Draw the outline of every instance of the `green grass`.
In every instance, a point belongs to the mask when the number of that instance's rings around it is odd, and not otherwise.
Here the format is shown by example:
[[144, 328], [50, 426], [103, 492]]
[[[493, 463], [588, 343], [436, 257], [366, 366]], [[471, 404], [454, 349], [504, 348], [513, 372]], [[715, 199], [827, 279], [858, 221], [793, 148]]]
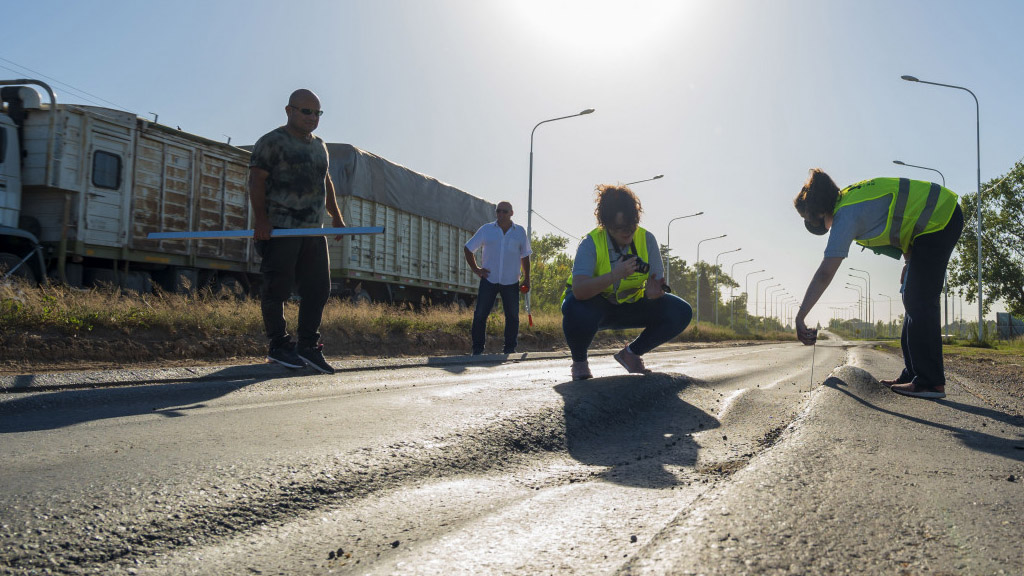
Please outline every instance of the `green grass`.
[[[1019, 359], [1024, 359], [1024, 337], [1009, 341], [988, 341], [985, 346], [978, 346], [975, 342], [968, 340], [956, 340], [943, 344], [943, 355], [956, 355], [968, 358], [977, 359], [985, 358], [1006, 360]], [[876, 349], [893, 352], [899, 352], [901, 348], [899, 340], [881, 342], [875, 346]]]
[[1007, 341], [987, 341], [985, 346], [979, 346], [976, 342], [958, 340], [951, 344], [944, 344], [944, 350], [948, 353], [953, 353], [968, 357], [1013, 356], [1024, 357], [1024, 338], [1016, 338], [1018, 339]]

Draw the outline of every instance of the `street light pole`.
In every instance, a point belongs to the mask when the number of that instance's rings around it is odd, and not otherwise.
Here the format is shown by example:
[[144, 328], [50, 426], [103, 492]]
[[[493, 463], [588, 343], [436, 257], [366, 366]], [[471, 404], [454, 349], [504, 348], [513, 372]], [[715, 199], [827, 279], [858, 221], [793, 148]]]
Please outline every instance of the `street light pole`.
[[[763, 273], [766, 271], [763, 269], [748, 273], [745, 277], [745, 288], [744, 293], [746, 297], [745, 307], [745, 311], [749, 309], [749, 276], [756, 274]], [[750, 315], [749, 312], [746, 314], [747, 322], [745, 322], [745, 327], [749, 328], [749, 319]], [[755, 315], [756, 313], [756, 304], [755, 306]], [[755, 291], [757, 289], [755, 286]]]
[[768, 294], [773, 288], [777, 288], [782, 286], [781, 282], [768, 286], [766, 286], [764, 300], [764, 308], [763, 312], [764, 324], [764, 332], [766, 335], [767, 331], [768, 307]]
[[891, 329], [892, 327], [892, 298], [886, 294], [880, 293], [878, 295], [886, 297], [889, 301], [889, 318], [887, 326], [887, 337], [892, 337]]
[[[730, 287], [730, 328], [735, 329], [734, 324], [734, 302], [733, 289], [734, 288]], [[740, 264], [752, 262], [753, 258], [737, 262], [732, 264], [730, 272], [730, 278], [735, 281], [734, 271], [736, 266]]]
[[[532, 188], [534, 148], [534, 135], [537, 128], [543, 124], [593, 113], [596, 109], [588, 108], [576, 114], [544, 120], [536, 124], [531, 132], [530, 143], [529, 168], [528, 199], [528, 214], [527, 237], [529, 240], [532, 236], [532, 216], [533, 212], [532, 207]], [[531, 304], [531, 292], [527, 292], [525, 300], [527, 314], [530, 321], [530, 325], [532, 325]]]
[[742, 250], [742, 248], [739, 248], [723, 252], [716, 255], [715, 264], [714, 286], [712, 286], [712, 294], [715, 298], [714, 317], [714, 324], [718, 325], [718, 304], [719, 298], [717, 294], [715, 294], [715, 290], [717, 287], [718, 265], [718, 260], [721, 255]]
[[699, 265], [700, 263], [699, 252], [701, 243], [708, 241], [724, 238], [728, 234], [724, 234], [719, 236], [708, 238], [701, 240], [697, 243], [697, 259], [695, 265], [697, 276], [696, 305], [695, 326], [699, 325], [700, 311], [700, 280], [701, 274]]
[[[693, 214], [672, 218], [667, 225], [666, 244], [669, 254], [670, 252], [670, 227], [672, 223], [677, 220], [697, 216], [702, 215], [704, 211], [701, 211]], [[669, 276], [670, 264], [667, 254], [663, 259], [665, 262], [665, 283], [670, 284]]]
[[794, 305], [794, 299], [791, 295], [787, 294], [786, 298], [780, 301], [781, 310], [780, 311], [783, 315], [780, 321], [782, 321], [785, 328], [789, 326], [791, 317], [792, 309]]
[[792, 298], [788, 301], [787, 310], [787, 321], [786, 323], [787, 327], [794, 324], [795, 315], [799, 308], [800, 303], [796, 298], [790, 297]]
[[933, 171], [939, 174], [942, 182], [942, 186], [945, 187], [945, 183], [944, 176], [941, 171], [936, 169], [917, 165], [909, 164], [899, 160], [893, 160], [893, 164], [904, 166], [916, 168]]
[[760, 290], [760, 283], [765, 281], [769, 281], [775, 278], [772, 276], [764, 279], [758, 280], [755, 284], [755, 299], [753, 311], [754, 315], [756, 316], [758, 312], [758, 297]]
[[858, 320], [862, 320], [860, 321], [863, 322], [863, 316], [864, 316], [862, 307], [863, 293], [861, 287], [850, 283], [845, 284], [846, 288], [855, 290], [858, 294], [858, 298], [856, 306], [857, 308]]
[[864, 273], [867, 277], [866, 278], [856, 275], [850, 274], [851, 277], [857, 278], [862, 280], [866, 280], [866, 284], [865, 301], [867, 321], [873, 328], [874, 324], [874, 317], [870, 302], [870, 292], [871, 288], [870, 275], [867, 271], [854, 268], [850, 268], [850, 270]]
[[976, 95], [970, 90], [964, 87], [921, 80], [911, 75], [902, 75], [902, 79], [907, 81], [952, 88], [966, 91], [974, 98], [976, 105], [976, 134], [977, 168], [976, 234], [977, 238], [977, 286], [978, 308], [978, 320], [977, 343], [983, 342], [983, 328], [984, 324], [983, 311], [982, 251], [982, 193], [980, 177], [980, 105]]
[[772, 299], [772, 307], [771, 316], [779, 321], [779, 310], [781, 302], [779, 301], [785, 296], [789, 293], [783, 288], [779, 291], [773, 292]]
[[640, 183], [659, 179], [664, 177], [663, 173], [657, 175], [650, 178], [631, 182], [624, 184], [624, 186], [628, 186]]

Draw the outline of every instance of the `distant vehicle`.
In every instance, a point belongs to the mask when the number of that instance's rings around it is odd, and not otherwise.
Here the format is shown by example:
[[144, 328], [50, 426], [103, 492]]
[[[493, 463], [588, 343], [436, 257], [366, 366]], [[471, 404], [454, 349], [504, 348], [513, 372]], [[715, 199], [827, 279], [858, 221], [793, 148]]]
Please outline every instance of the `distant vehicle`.
[[[118, 110], [84, 105], [58, 104], [51, 88], [39, 80], [0, 80], [0, 277], [13, 274], [34, 282], [56, 280], [72, 286], [112, 285], [147, 293], [155, 284], [170, 292], [209, 287], [227, 293], [256, 293], [260, 282], [259, 259], [249, 239], [148, 240], [149, 232], [232, 230], [253, 228], [247, 194], [249, 151], [189, 133]], [[494, 204], [347, 144], [329, 144], [330, 171], [347, 225], [385, 227], [385, 234], [345, 237], [341, 243], [330, 241], [332, 293], [362, 301], [470, 304], [475, 297], [478, 281], [464, 261], [462, 247], [481, 224], [493, 219]], [[32, 85], [42, 88], [50, 98], [46, 104]]]

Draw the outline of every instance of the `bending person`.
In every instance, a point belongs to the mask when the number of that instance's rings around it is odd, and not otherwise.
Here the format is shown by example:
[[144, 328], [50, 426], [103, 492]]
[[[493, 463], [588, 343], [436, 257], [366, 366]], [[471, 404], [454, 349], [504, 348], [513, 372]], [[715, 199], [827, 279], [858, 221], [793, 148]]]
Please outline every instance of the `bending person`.
[[798, 338], [806, 345], [815, 344], [817, 332], [806, 327], [805, 318], [832, 280], [853, 241], [878, 253], [906, 260], [900, 280], [905, 312], [901, 338], [905, 367], [897, 378], [881, 381], [899, 394], [924, 398], [941, 398], [945, 396], [940, 313], [940, 295], [948, 262], [963, 229], [964, 218], [955, 193], [935, 183], [893, 178], [878, 178], [864, 181], [840, 190], [830, 177], [820, 169], [814, 169], [793, 202], [807, 229], [818, 236], [830, 233], [824, 256], [808, 287], [795, 321]]
[[573, 360], [571, 372], [574, 381], [593, 377], [588, 364], [588, 350], [598, 329], [644, 328], [639, 337], [613, 356], [630, 373], [650, 373], [641, 358], [644, 354], [680, 334], [690, 322], [693, 311], [687, 302], [669, 293], [664, 280], [664, 269], [657, 241], [652, 234], [639, 226], [642, 206], [635, 194], [626, 186], [601, 185], [597, 187], [597, 206], [595, 213], [598, 225], [580, 243], [562, 300], [563, 329]]

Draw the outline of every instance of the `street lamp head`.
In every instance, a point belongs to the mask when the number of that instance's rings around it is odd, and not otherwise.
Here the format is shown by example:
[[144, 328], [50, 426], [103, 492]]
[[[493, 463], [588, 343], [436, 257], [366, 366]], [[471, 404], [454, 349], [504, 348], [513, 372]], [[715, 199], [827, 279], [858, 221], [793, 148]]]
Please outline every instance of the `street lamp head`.
[[897, 165], [905, 166], [906, 165], [903, 161], [899, 160], [893, 160], [893, 163]]
[[692, 215], [695, 216], [703, 215], [705, 213], [702, 211], [699, 212]]
[[906, 81], [915, 82], [919, 82], [919, 79], [913, 76], [909, 75], [902, 75], [901, 78], [902, 79]]
[[596, 111], [592, 108], [588, 108], [579, 113], [579, 115], [583, 115], [590, 114]]
[[658, 174], [652, 178], [652, 180], [656, 180], [664, 177], [664, 174]]

